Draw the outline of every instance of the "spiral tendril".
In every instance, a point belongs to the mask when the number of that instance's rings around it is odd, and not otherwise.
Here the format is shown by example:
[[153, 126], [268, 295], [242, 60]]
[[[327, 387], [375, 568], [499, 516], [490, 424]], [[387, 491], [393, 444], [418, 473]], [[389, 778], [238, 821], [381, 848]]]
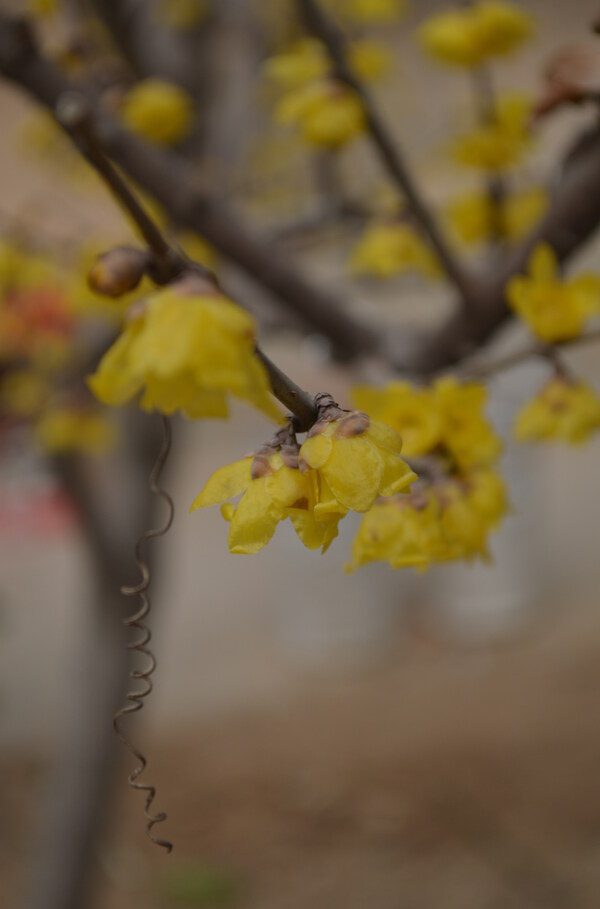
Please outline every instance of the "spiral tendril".
[[113, 717], [114, 730], [138, 763], [128, 776], [128, 783], [132, 788], [146, 793], [144, 814], [147, 821], [146, 832], [150, 840], [170, 853], [173, 847], [171, 842], [158, 837], [152, 832], [154, 825], [164, 822], [167, 817], [166, 812], [151, 813], [150, 809], [156, 795], [156, 786], [138, 781], [147, 764], [146, 757], [122, 731], [120, 723], [121, 719], [142, 709], [144, 701], [153, 689], [151, 677], [156, 668], [156, 658], [148, 646], [151, 640], [151, 632], [146, 622], [150, 609], [150, 600], [147, 593], [150, 583], [150, 570], [142, 552], [145, 543], [149, 540], [165, 535], [172, 525], [174, 514], [174, 504], [169, 494], [158, 486], [158, 480], [171, 448], [171, 427], [168, 417], [162, 416], [164, 435], [160, 452], [149, 477], [149, 484], [151, 492], [165, 501], [168, 507], [168, 515], [163, 527], [146, 530], [137, 540], [135, 548], [135, 559], [141, 575], [141, 581], [135, 586], [123, 586], [120, 593], [129, 597], [139, 597], [140, 608], [123, 620], [124, 625], [139, 632], [137, 639], [127, 643], [129, 652], [141, 654], [147, 662], [143, 669], [131, 668], [129, 678], [143, 687], [126, 693], [127, 704], [118, 710]]

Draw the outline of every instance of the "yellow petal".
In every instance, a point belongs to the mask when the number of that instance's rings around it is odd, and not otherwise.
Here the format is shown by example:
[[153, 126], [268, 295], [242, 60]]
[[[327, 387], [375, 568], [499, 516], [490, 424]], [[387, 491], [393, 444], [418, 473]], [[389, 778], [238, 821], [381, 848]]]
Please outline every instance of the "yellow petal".
[[535, 248], [529, 260], [528, 267], [529, 272], [532, 278], [537, 281], [551, 282], [555, 280], [559, 277], [559, 272], [556, 254], [550, 245], [546, 243], [539, 243]]
[[336, 499], [345, 507], [360, 512], [368, 511], [378, 494], [383, 468], [383, 462], [374, 445], [364, 435], [345, 439], [336, 440], [330, 458], [321, 470]]
[[200, 508], [220, 503], [236, 496], [252, 484], [251, 472], [252, 456], [217, 469], [209, 479], [204, 488], [196, 498], [192, 504], [190, 511]]
[[239, 504], [231, 522], [228, 538], [229, 550], [235, 554], [245, 554], [256, 553], [266, 545], [272, 537], [278, 522], [285, 517], [283, 511], [272, 504], [265, 487], [265, 478], [251, 482]]
[[381, 456], [383, 464], [383, 471], [380, 484], [379, 494], [383, 496], [389, 496], [408, 489], [409, 486], [418, 479], [417, 475], [402, 458], [388, 452], [381, 452]]
[[289, 509], [288, 515], [300, 540], [308, 549], [313, 550], [324, 547], [323, 552], [330, 545], [332, 541], [337, 535], [337, 519], [326, 521], [317, 521], [311, 512], [303, 509]]
[[305, 475], [297, 469], [293, 469], [284, 465], [266, 478], [266, 490], [273, 504], [282, 508], [291, 507], [300, 500], [305, 500], [308, 507], [309, 485]]
[[304, 461], [311, 467], [317, 469], [322, 467], [327, 461], [331, 455], [333, 448], [333, 442], [330, 436], [323, 433], [306, 439], [300, 449], [300, 459]]

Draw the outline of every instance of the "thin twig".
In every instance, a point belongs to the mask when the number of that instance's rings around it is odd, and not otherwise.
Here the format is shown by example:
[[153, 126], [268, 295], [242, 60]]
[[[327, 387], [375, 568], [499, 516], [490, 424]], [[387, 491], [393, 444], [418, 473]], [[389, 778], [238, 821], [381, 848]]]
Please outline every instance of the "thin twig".
[[297, 0], [300, 11], [309, 31], [325, 45], [335, 67], [335, 75], [355, 92], [361, 99], [369, 132], [386, 168], [408, 201], [414, 217], [429, 240], [439, 259], [448, 277], [459, 291], [464, 308], [469, 311], [476, 310], [478, 305], [477, 295], [472, 276], [468, 275], [447, 243], [412, 174], [401, 150], [393, 139], [378, 112], [372, 98], [362, 82], [358, 79], [349, 61], [346, 37], [336, 24], [321, 8], [317, 0]]
[[526, 361], [535, 358], [543, 358], [552, 363], [558, 372], [565, 372], [566, 368], [563, 363], [560, 354], [564, 349], [600, 341], [600, 329], [594, 329], [574, 338], [552, 344], [544, 344], [540, 342], [536, 342], [496, 360], [486, 363], [476, 364], [469, 364], [462, 369], [459, 374], [461, 378], [484, 379], [505, 371]]

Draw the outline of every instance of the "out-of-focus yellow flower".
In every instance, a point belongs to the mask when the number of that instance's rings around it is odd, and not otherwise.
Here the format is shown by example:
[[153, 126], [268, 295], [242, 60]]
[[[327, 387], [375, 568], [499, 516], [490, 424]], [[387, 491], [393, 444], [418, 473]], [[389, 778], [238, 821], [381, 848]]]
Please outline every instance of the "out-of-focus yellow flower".
[[214, 271], [217, 261], [217, 254], [215, 250], [203, 237], [191, 230], [186, 230], [178, 233], [175, 238], [176, 241], [186, 255], [193, 261], [203, 265]]
[[411, 567], [423, 570], [433, 563], [477, 557], [488, 558], [487, 542], [489, 533], [498, 527], [508, 507], [506, 489], [501, 477], [492, 470], [475, 470], [463, 477], [451, 479], [425, 489], [419, 489], [409, 495], [378, 501], [364, 517], [354, 542], [350, 570], [373, 561], [386, 561], [394, 568]]
[[428, 277], [439, 277], [440, 268], [436, 258], [427, 245], [409, 225], [396, 222], [372, 224], [368, 227], [352, 252], [349, 267], [356, 273], [368, 274], [381, 278], [387, 278], [400, 273], [414, 271], [418, 272]]
[[600, 277], [589, 273], [567, 280], [561, 278], [555, 253], [547, 243], [537, 244], [528, 262], [528, 276], [515, 276], [508, 282], [506, 293], [509, 305], [529, 326], [541, 340], [552, 343], [577, 337], [582, 331], [589, 316], [600, 311]]
[[190, 279], [183, 280], [149, 298], [141, 313], [127, 324], [120, 336], [103, 357], [96, 372], [88, 380], [89, 386], [99, 400], [107, 404], [122, 404], [144, 390], [140, 405], [145, 410], [157, 409], [167, 415], [180, 410], [191, 419], [228, 416], [227, 396], [231, 394], [252, 404], [274, 419], [281, 419], [269, 393], [269, 382], [265, 369], [254, 354], [255, 326], [253, 319], [233, 302]]
[[515, 165], [520, 161], [531, 145], [530, 128], [531, 103], [529, 99], [520, 94], [508, 94], [499, 99], [493, 122], [479, 126], [458, 138], [453, 144], [452, 153], [454, 160], [461, 165], [491, 172], [498, 172]]
[[504, 0], [481, 0], [458, 10], [440, 12], [433, 15], [419, 28], [418, 37], [423, 48], [438, 61], [447, 64], [474, 67], [489, 59], [510, 54], [533, 33], [533, 21], [531, 16], [515, 5]]
[[209, 0], [160, 0], [157, 12], [160, 22], [170, 28], [183, 30], [201, 25], [207, 17], [210, 11], [210, 5]]
[[369, 414], [372, 418], [383, 422], [393, 427], [402, 439], [404, 456], [413, 457], [425, 454], [435, 449], [441, 443], [442, 421], [436, 407], [433, 393], [428, 388], [415, 388], [406, 382], [393, 382], [380, 389], [369, 386], [356, 387], [353, 391], [353, 402], [355, 406]]
[[89, 454], [104, 454], [114, 446], [117, 437], [115, 426], [106, 415], [96, 412], [64, 408], [50, 411], [42, 416], [37, 423], [35, 429], [37, 442], [47, 452], [55, 454], [77, 451]]
[[130, 89], [123, 100], [121, 114], [123, 121], [131, 131], [156, 144], [167, 146], [178, 144], [189, 132], [193, 124], [194, 110], [194, 103], [192, 98], [184, 89], [177, 85], [158, 78], [149, 78], [139, 82]]
[[312, 428], [300, 449], [300, 469], [317, 471], [321, 490], [320, 500], [314, 510], [316, 518], [331, 514], [345, 513], [349, 510], [366, 513], [378, 496], [388, 496], [407, 489], [417, 476], [400, 456], [402, 441], [391, 427], [377, 421], [371, 421], [367, 415], [357, 410], [332, 420], [319, 420]]
[[433, 387], [435, 405], [442, 422], [442, 434], [443, 444], [461, 471], [489, 465], [497, 460], [502, 450], [501, 441], [485, 416], [484, 409], [487, 399], [487, 390], [484, 385], [474, 382], [460, 383], [453, 378], [444, 378], [437, 381]]
[[572, 444], [580, 444], [586, 441], [592, 433], [600, 428], [600, 396], [586, 383], [569, 381], [556, 377], [546, 384], [539, 394], [520, 409], [514, 422], [514, 435], [520, 441], [564, 440]]
[[0, 381], [0, 412], [18, 417], [30, 417], [39, 412], [43, 407], [47, 398], [49, 389], [48, 379], [38, 372], [31, 370], [20, 369], [10, 371], [4, 375]]
[[495, 205], [487, 194], [479, 192], [471, 193], [453, 199], [446, 207], [446, 217], [455, 235], [466, 245], [474, 245], [494, 239], [499, 234], [507, 240], [516, 240], [526, 235], [545, 213], [549, 202], [547, 193], [538, 187], [515, 192], [503, 198], [499, 206]]
[[492, 464], [501, 454], [501, 441], [483, 413], [488, 394], [485, 386], [478, 383], [460, 383], [453, 378], [442, 378], [429, 388], [414, 388], [403, 382], [393, 382], [381, 389], [365, 386], [354, 389], [354, 402], [368, 413], [395, 429], [403, 439], [404, 452], [409, 458], [433, 453], [442, 455], [452, 468], [463, 471]]
[[[303, 38], [281, 53], [267, 58], [263, 69], [265, 76], [282, 89], [287, 90], [297, 88], [308, 83], [325, 79], [332, 73], [332, 63], [328, 52], [322, 42], [314, 38]], [[349, 56], [351, 65], [361, 79], [376, 79], [385, 73], [391, 65], [390, 54], [385, 45], [372, 39], [361, 39], [352, 43], [349, 49]]]
[[296, 125], [300, 130], [305, 141], [312, 145], [333, 148], [339, 148], [354, 139], [365, 131], [365, 115], [361, 100], [353, 91], [334, 79], [324, 79], [306, 83], [284, 95], [277, 104], [273, 114], [276, 123]]
[[[218, 469], [211, 477], [192, 505], [191, 510], [224, 502], [222, 509], [223, 517], [230, 522], [228, 541], [230, 551], [235, 554], [256, 553], [266, 545], [272, 537], [279, 522], [289, 517], [298, 536], [307, 548], [326, 550], [338, 533], [337, 526], [343, 513], [315, 516], [315, 508], [318, 498], [317, 476], [314, 472], [304, 473], [298, 469], [297, 461], [287, 462], [279, 451], [258, 454]], [[236, 507], [227, 501], [237, 497], [240, 493], [244, 493]]]

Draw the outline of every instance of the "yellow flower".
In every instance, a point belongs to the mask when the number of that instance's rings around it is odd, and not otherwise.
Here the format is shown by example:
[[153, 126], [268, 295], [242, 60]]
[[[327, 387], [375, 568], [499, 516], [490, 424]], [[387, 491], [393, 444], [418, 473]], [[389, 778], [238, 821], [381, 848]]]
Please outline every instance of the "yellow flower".
[[528, 267], [529, 276], [514, 276], [507, 285], [506, 294], [509, 305], [529, 326], [541, 340], [552, 343], [577, 337], [583, 329], [587, 318], [600, 310], [600, 278], [592, 274], [585, 274], [573, 279], [565, 280], [561, 278], [556, 256], [549, 244], [537, 244], [529, 260]]
[[443, 548], [441, 532], [439, 500], [431, 493], [415, 493], [414, 495], [400, 496], [376, 502], [368, 513], [364, 515], [353, 543], [352, 562], [345, 567], [349, 571], [374, 561], [387, 561], [393, 568], [414, 567], [422, 571], [432, 562], [435, 553], [440, 553]]
[[418, 37], [423, 48], [438, 61], [447, 64], [474, 67], [491, 58], [508, 55], [530, 36], [533, 30], [533, 20], [527, 13], [505, 0], [481, 0], [462, 9], [434, 14], [419, 28]]
[[367, 415], [359, 411], [341, 412], [336, 407], [335, 420], [326, 415], [314, 425], [300, 448], [300, 469], [306, 471], [317, 470], [320, 484], [320, 501], [315, 507], [315, 516], [344, 513], [350, 510], [365, 512], [369, 510], [378, 496], [388, 496], [404, 490], [416, 479], [416, 475], [400, 456], [402, 442], [396, 432], [385, 424], [370, 420]]
[[439, 277], [440, 270], [437, 260], [428, 247], [409, 225], [401, 223], [384, 223], [371, 225], [365, 232], [353, 251], [350, 261], [350, 268], [357, 273], [370, 274], [383, 279], [399, 273], [415, 271], [429, 277]]
[[[297, 457], [290, 459], [284, 451], [269, 451], [266, 445], [263, 451], [216, 470], [192, 505], [191, 510], [225, 502], [222, 508], [223, 517], [230, 522], [228, 541], [230, 551], [235, 554], [256, 553], [266, 545], [272, 537], [279, 522], [289, 517], [298, 536], [308, 549], [321, 548], [324, 553], [338, 533], [337, 526], [342, 513], [316, 516], [314, 508], [318, 498], [317, 476], [314, 472], [304, 473], [298, 469]], [[237, 507], [227, 501], [235, 498], [243, 492]]]
[[116, 439], [116, 433], [114, 425], [105, 415], [84, 410], [66, 409], [52, 410], [42, 416], [36, 425], [36, 437], [39, 445], [47, 452], [55, 454], [78, 451], [90, 454], [104, 454], [114, 446]]
[[131, 131], [156, 144], [168, 146], [178, 144], [189, 132], [192, 126], [194, 114], [194, 102], [191, 96], [179, 86], [158, 78], [149, 78], [139, 82], [129, 90], [123, 101], [121, 115], [124, 122]]
[[526, 403], [517, 414], [514, 426], [514, 434], [519, 441], [564, 440], [572, 444], [579, 444], [585, 442], [591, 434], [600, 427], [600, 396], [585, 383], [568, 381], [561, 378], [555, 378], [546, 384], [540, 393], [532, 400]]
[[353, 391], [353, 403], [371, 417], [387, 424], [395, 429], [402, 439], [404, 456], [413, 457], [425, 454], [435, 449], [441, 443], [442, 421], [436, 407], [433, 393], [427, 388], [414, 388], [407, 382], [393, 382], [380, 389], [368, 386], [356, 387]]
[[387, 561], [393, 568], [412, 567], [423, 570], [432, 563], [471, 558], [475, 556], [488, 557], [487, 544], [489, 533], [498, 527], [508, 507], [506, 488], [500, 476], [489, 470], [477, 470], [459, 478], [452, 478], [428, 488], [416, 490], [410, 494], [376, 502], [363, 519], [353, 545], [352, 561], [349, 570], [373, 561]]
[[145, 410], [156, 409], [167, 414], [180, 410], [191, 419], [228, 416], [227, 398], [229, 394], [251, 403], [274, 419], [280, 419], [279, 414], [269, 394], [269, 381], [265, 370], [254, 354], [255, 326], [253, 319], [235, 304], [211, 289], [204, 281], [183, 279], [149, 298], [143, 310], [125, 326], [124, 331], [103, 357], [96, 372], [88, 380], [89, 386], [98, 399], [106, 404], [122, 404], [144, 390], [140, 405]]
[[452, 154], [455, 161], [464, 166], [477, 168], [490, 172], [497, 172], [518, 164], [530, 145], [530, 131], [529, 127], [531, 110], [530, 100], [521, 95], [509, 94], [499, 100], [493, 121], [475, 128], [457, 139], [452, 148]]
[[[304, 38], [295, 43], [285, 51], [268, 58], [264, 65], [263, 72], [273, 83], [285, 90], [294, 89], [311, 82], [320, 81], [332, 74], [333, 66], [328, 52], [323, 43], [314, 38]], [[387, 71], [391, 65], [390, 55], [386, 47], [380, 42], [368, 39], [361, 39], [350, 44], [349, 55], [351, 65], [361, 79], [376, 79]]]
[[544, 214], [548, 206], [548, 195], [542, 188], [531, 188], [512, 193], [503, 199], [498, 207], [494, 205], [487, 194], [479, 192], [465, 194], [452, 200], [446, 207], [446, 217], [453, 231], [462, 242], [468, 245], [473, 245], [493, 239], [498, 233], [507, 240], [516, 240], [526, 235]]
[[460, 383], [452, 378], [445, 378], [437, 381], [432, 389], [435, 405], [442, 423], [442, 438], [443, 444], [458, 468], [462, 471], [491, 464], [499, 457], [502, 449], [501, 441], [484, 415], [484, 408], [487, 398], [487, 389], [479, 383]]
[[362, 103], [357, 95], [341, 83], [331, 79], [324, 79], [307, 83], [285, 94], [280, 100], [274, 111], [274, 118], [277, 123], [295, 125], [299, 127], [305, 141], [312, 145], [333, 148], [341, 147], [365, 131], [365, 117]]

